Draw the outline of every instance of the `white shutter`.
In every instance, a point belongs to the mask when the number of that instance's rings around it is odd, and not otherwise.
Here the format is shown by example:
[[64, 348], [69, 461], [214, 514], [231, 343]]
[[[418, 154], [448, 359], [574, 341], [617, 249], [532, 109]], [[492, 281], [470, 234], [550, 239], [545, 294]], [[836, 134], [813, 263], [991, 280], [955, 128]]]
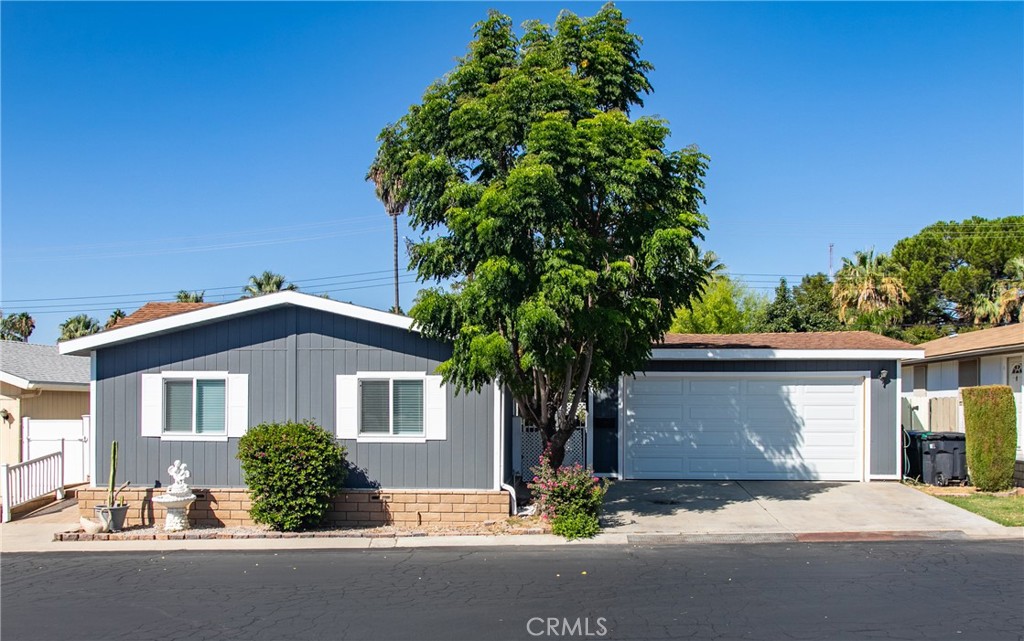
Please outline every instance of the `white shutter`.
[[448, 428], [447, 401], [447, 386], [443, 383], [442, 376], [426, 376], [424, 382], [424, 430], [425, 438], [429, 440], [446, 440]]
[[358, 377], [354, 375], [337, 375], [336, 380], [336, 421], [335, 426], [337, 437], [341, 439], [356, 439], [358, 435]]
[[248, 374], [229, 374], [227, 378], [227, 437], [241, 437], [247, 432], [249, 425], [249, 405]]
[[162, 415], [163, 395], [162, 376], [158, 374], [141, 374], [140, 408], [140, 434], [144, 437], [160, 437], [162, 432]]

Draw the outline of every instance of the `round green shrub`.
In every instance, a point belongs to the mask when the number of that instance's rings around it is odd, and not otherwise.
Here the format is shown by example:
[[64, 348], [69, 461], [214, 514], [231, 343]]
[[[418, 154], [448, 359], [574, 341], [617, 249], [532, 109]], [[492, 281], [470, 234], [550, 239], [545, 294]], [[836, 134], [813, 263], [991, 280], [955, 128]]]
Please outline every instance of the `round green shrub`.
[[598, 517], [581, 510], [569, 510], [556, 515], [551, 521], [552, 533], [570, 540], [581, 538], [590, 538], [596, 535], [600, 530]]
[[333, 499], [342, 487], [347, 471], [345, 467], [345, 448], [338, 444], [333, 435], [312, 422], [264, 423], [251, 429], [240, 439], [237, 457], [240, 461], [252, 503], [250, 514], [255, 522], [266, 524], [280, 531], [297, 531], [321, 525]]

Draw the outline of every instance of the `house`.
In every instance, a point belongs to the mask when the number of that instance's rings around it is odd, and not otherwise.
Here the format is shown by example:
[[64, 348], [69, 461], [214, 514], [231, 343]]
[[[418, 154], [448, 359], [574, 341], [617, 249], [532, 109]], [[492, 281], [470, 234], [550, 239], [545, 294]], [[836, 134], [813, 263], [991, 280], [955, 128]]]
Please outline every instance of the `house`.
[[937, 431], [964, 431], [963, 416], [959, 393], [960, 388], [981, 385], [1009, 385], [1014, 392], [1017, 411], [1017, 483], [1024, 483], [1024, 397], [1022, 393], [1022, 364], [1024, 360], [1024, 324], [1019, 323], [960, 334], [956, 334], [918, 345], [925, 354], [904, 361], [902, 421], [906, 429]]
[[[292, 291], [179, 312], [174, 303], [136, 323], [132, 315], [112, 330], [61, 344], [61, 353], [91, 356], [96, 478], [104, 478], [108, 462], [100, 453], [113, 439], [121, 442], [121, 474], [140, 488], [130, 495], [144, 504], [175, 458], [188, 463], [202, 495], [192, 518], [227, 524], [245, 521], [247, 497], [236, 453], [237, 440], [249, 427], [267, 421], [312, 419], [335, 433], [347, 449], [351, 472], [330, 520], [361, 525], [389, 520], [414, 522], [490, 520], [509, 514], [509, 482], [524, 472], [523, 453], [540, 437], [519, 424], [510, 399], [499, 384], [460, 394], [433, 372], [451, 354], [451, 346], [420, 336], [409, 318]], [[819, 334], [710, 336], [669, 335], [654, 351], [646, 372], [624, 378], [612, 389], [596, 391], [576, 450], [603, 474], [624, 478], [749, 478], [865, 481], [900, 478], [898, 414], [900, 359], [921, 355], [913, 346], [865, 332]], [[87, 509], [96, 497], [79, 492], [80, 505]]]
[[38, 421], [68, 420], [81, 422], [90, 413], [89, 396], [90, 369], [88, 357], [60, 355], [56, 346], [34, 344], [12, 341], [0, 341], [0, 451], [0, 463], [15, 464], [27, 458], [28, 443], [24, 442], [26, 419]]

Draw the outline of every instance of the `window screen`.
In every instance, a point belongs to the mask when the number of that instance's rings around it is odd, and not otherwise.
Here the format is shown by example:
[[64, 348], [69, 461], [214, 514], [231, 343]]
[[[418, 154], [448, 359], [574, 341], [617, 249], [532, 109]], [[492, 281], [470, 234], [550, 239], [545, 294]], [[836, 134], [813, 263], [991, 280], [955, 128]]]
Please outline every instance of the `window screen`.
[[165, 414], [164, 431], [169, 432], [183, 432], [190, 433], [192, 429], [193, 402], [192, 393], [193, 382], [189, 380], [170, 380], [165, 382]]
[[365, 380], [360, 382], [360, 432], [368, 434], [389, 434], [389, 381], [381, 381]]
[[197, 380], [196, 385], [196, 433], [225, 433], [225, 380]]
[[393, 391], [394, 403], [393, 407], [394, 417], [393, 422], [395, 435], [418, 435], [423, 433], [423, 382], [419, 380], [394, 380], [393, 385]]

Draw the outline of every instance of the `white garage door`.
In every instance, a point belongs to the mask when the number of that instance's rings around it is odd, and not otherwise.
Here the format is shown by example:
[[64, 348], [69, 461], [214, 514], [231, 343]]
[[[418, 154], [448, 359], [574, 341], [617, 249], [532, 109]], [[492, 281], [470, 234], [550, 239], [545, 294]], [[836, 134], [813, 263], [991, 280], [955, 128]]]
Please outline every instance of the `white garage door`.
[[808, 376], [797, 378], [639, 376], [625, 381], [625, 477], [640, 479], [833, 480], [861, 480], [863, 468], [863, 379]]

